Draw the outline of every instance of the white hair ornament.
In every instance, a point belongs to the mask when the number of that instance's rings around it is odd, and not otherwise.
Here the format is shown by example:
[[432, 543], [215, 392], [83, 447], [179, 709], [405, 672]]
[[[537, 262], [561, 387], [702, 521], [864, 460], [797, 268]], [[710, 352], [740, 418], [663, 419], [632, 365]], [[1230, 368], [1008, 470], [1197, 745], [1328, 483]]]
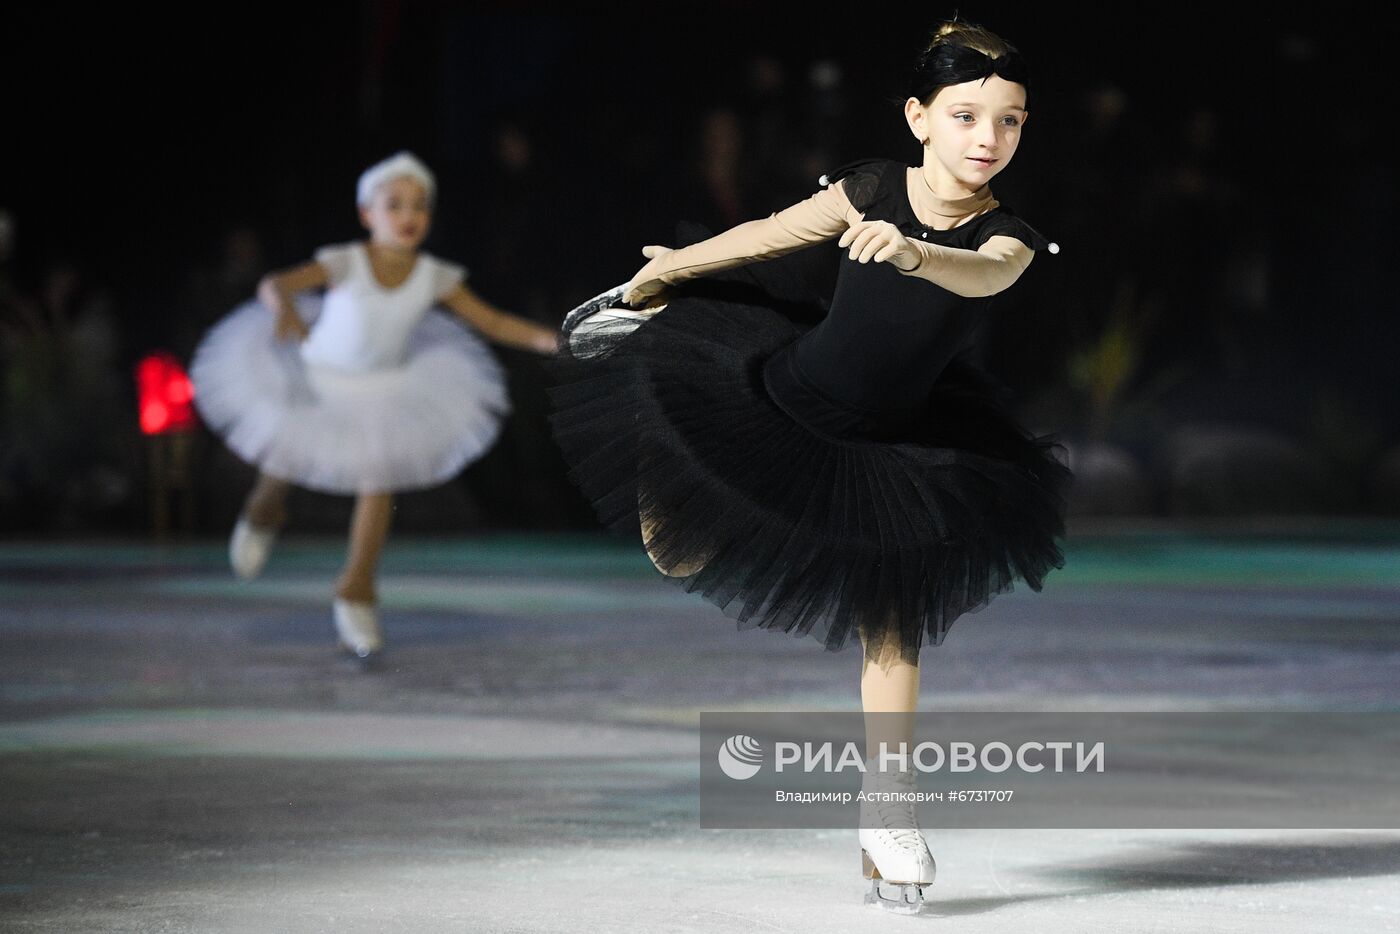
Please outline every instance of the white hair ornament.
[[366, 206], [373, 198], [374, 190], [384, 183], [398, 177], [409, 177], [423, 185], [430, 201], [435, 197], [435, 177], [425, 164], [410, 152], [404, 150], [366, 169], [359, 178], [357, 185], [357, 205]]

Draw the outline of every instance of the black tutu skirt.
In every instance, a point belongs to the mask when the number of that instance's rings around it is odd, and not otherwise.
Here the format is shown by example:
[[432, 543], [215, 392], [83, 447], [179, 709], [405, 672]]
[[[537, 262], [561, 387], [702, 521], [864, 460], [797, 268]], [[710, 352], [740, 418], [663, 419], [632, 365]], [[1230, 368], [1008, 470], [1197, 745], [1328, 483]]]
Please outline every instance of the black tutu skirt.
[[[691, 281], [676, 291], [659, 313], [633, 316], [590, 307], [566, 324], [567, 348], [547, 363], [550, 427], [574, 482], [607, 528], [641, 541], [668, 579], [715, 604], [742, 629], [762, 628], [817, 639], [834, 652], [859, 639], [870, 657], [880, 659], [897, 646], [900, 657], [915, 664], [923, 644], [940, 644], [959, 615], [979, 610], [1019, 579], [1038, 592], [1048, 572], [1065, 564], [1059, 547], [1071, 477], [1060, 442], [1024, 431], [1008, 412], [1009, 390], [963, 355], [953, 357], [928, 397], [906, 409], [873, 414], [848, 408], [809, 384], [787, 351], [821, 314], [808, 279], [786, 257]], [[703, 230], [689, 230], [681, 242], [702, 239]]]

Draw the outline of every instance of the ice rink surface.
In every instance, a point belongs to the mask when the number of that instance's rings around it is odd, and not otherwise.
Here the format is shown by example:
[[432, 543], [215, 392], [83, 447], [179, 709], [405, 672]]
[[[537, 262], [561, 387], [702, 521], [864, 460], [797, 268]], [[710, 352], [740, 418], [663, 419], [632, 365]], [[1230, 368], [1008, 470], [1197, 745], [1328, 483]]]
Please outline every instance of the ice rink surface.
[[[736, 629], [717, 609], [659, 577], [636, 546], [600, 535], [391, 536], [380, 583], [388, 651], [382, 671], [361, 673], [335, 653], [328, 598], [344, 541], [288, 535], [260, 580], [240, 583], [228, 571], [222, 542], [0, 542], [0, 930], [72, 932], [647, 931], [721, 932], [911, 930], [924, 923], [946, 932], [1400, 932], [1400, 830], [926, 830], [939, 868], [924, 915], [899, 918], [865, 906], [853, 814], [852, 830], [711, 830], [698, 827], [698, 713], [711, 710], [859, 710], [857, 649], [828, 654], [812, 639]], [[924, 650], [921, 710], [1396, 710], [1400, 705], [1400, 522], [1078, 524], [1042, 594], [1022, 588], [957, 621], [944, 645]]]

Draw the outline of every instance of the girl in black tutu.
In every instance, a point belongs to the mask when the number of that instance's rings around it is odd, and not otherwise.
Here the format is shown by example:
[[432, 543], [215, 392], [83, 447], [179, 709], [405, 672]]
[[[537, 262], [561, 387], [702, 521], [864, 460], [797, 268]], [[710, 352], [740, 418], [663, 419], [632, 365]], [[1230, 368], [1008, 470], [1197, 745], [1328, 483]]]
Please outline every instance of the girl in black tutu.
[[[941, 24], [915, 66], [903, 115], [923, 154], [919, 165], [874, 158], [852, 163], [822, 178], [823, 189], [799, 204], [708, 238], [690, 228], [680, 248], [644, 247], [649, 262], [627, 283], [580, 307], [565, 320], [566, 351], [551, 361], [551, 426], [575, 481], [610, 529], [639, 536], [659, 571], [719, 606], [740, 626], [815, 637], [830, 651], [857, 640], [863, 645], [862, 698], [867, 720], [867, 755], [876, 755], [878, 740], [912, 740], [921, 647], [940, 644], [959, 615], [980, 609], [1019, 578], [1037, 592], [1049, 570], [1063, 566], [1064, 510], [1072, 477], [1054, 437], [1034, 437], [1010, 417], [1006, 386], [974, 366], [967, 352], [977, 322], [1026, 269], [1037, 250], [1058, 248], [994, 198], [988, 182], [1012, 161], [1026, 121], [1027, 72], [1018, 50], [984, 29], [958, 21]], [[899, 883], [899, 904], [915, 904], [934, 875], [934, 864], [909, 803], [862, 806], [860, 839], [872, 901], [886, 902], [878, 880]], [[801, 264], [778, 258], [835, 237], [844, 249], [833, 296], [815, 296]], [[912, 789], [912, 770], [881, 771], [872, 761], [866, 769], [866, 791]]]

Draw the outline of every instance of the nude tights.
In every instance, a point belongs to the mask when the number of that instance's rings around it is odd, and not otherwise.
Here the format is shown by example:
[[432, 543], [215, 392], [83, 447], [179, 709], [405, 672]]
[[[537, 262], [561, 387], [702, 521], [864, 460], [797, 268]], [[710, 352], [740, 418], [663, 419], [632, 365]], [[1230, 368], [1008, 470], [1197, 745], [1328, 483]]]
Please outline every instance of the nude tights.
[[[370, 603], [377, 601], [375, 585], [379, 560], [391, 525], [393, 498], [392, 493], [362, 493], [357, 496], [352, 519], [346, 562], [337, 582], [336, 595], [347, 600]], [[259, 472], [257, 480], [245, 503], [244, 512], [251, 524], [263, 528], [280, 528], [286, 521], [286, 499], [291, 487], [291, 483]]]

